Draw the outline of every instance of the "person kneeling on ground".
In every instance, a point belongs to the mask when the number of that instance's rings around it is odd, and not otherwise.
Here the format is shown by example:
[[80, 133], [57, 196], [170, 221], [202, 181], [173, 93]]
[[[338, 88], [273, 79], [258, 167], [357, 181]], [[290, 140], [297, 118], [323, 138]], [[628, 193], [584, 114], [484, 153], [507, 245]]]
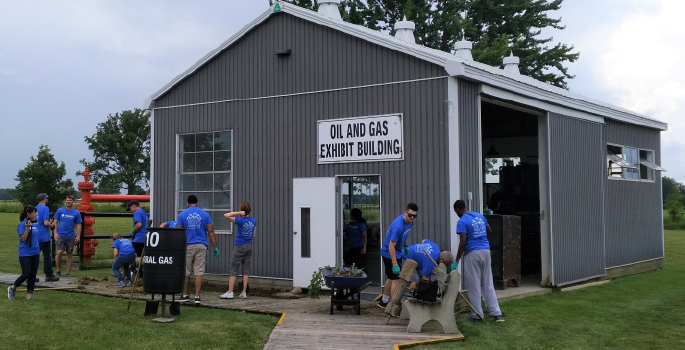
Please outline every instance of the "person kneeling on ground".
[[227, 213], [224, 216], [230, 221], [237, 225], [237, 234], [235, 239], [233, 255], [231, 261], [229, 283], [228, 291], [219, 297], [223, 299], [232, 299], [234, 296], [233, 291], [237, 277], [242, 272], [243, 278], [243, 289], [238, 298], [247, 298], [246, 292], [248, 283], [252, 250], [252, 241], [256, 232], [256, 220], [248, 215], [251, 213], [251, 206], [247, 201], [240, 204], [240, 211]]
[[[115, 260], [112, 266], [112, 271], [119, 281], [114, 287], [123, 287], [131, 284], [131, 271], [129, 267], [135, 260], [136, 257], [135, 250], [132, 244], [128, 239], [124, 239], [119, 233], [113, 234], [113, 243], [112, 247]], [[123, 266], [124, 272], [124, 276], [122, 276], [120, 270]]]

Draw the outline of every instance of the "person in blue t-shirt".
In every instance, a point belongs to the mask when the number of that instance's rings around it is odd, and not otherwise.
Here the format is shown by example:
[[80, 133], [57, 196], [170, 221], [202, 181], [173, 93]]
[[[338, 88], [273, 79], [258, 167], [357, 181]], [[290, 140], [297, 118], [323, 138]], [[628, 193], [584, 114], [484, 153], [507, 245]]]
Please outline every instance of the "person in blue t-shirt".
[[240, 211], [227, 213], [223, 215], [230, 221], [236, 224], [237, 228], [237, 233], [235, 238], [234, 249], [231, 261], [228, 291], [219, 297], [223, 299], [232, 299], [234, 296], [233, 291], [238, 274], [242, 273], [243, 279], [242, 291], [238, 298], [247, 298], [246, 294], [250, 270], [251, 257], [253, 249], [251, 244], [256, 233], [256, 220], [249, 216], [251, 212], [251, 206], [247, 201], [240, 204]]
[[37, 211], [35, 207], [31, 206], [26, 206], [20, 216], [20, 223], [17, 227], [17, 231], [19, 236], [18, 255], [22, 273], [8, 289], [8, 299], [15, 299], [16, 288], [21, 285], [24, 281], [27, 281], [27, 300], [31, 300], [33, 296], [36, 276], [39, 265], [40, 256], [39, 237], [39, 233], [34, 224], [37, 222]]
[[[134, 262], [136, 257], [135, 250], [130, 240], [124, 238], [118, 233], [114, 233], [112, 237], [113, 239], [113, 255], [115, 260], [112, 266], [112, 273], [118, 278], [118, 282], [114, 287], [123, 287], [130, 284], [132, 274], [129, 266]], [[123, 266], [124, 272], [123, 277], [120, 270]]]
[[480, 213], [468, 211], [464, 200], [456, 200], [453, 206], [454, 211], [459, 217], [456, 232], [459, 236], [460, 241], [456, 259], [451, 269], [456, 269], [459, 260], [464, 257], [463, 265], [464, 287], [468, 292], [468, 297], [478, 314], [473, 313], [465, 318], [470, 321], [484, 321], [481, 298], [484, 296], [490, 312], [497, 322], [503, 322], [502, 312], [499, 307], [494, 288], [491, 266], [491, 258], [487, 236], [491, 231], [486, 218]]
[[160, 224], [160, 227], [165, 228], [163, 227], [175, 228], [176, 226], [176, 221], [168, 221]]
[[[134, 213], [133, 220], [133, 226], [132, 231], [128, 234], [133, 238], [132, 242], [135, 252], [138, 257], [142, 256], [143, 249], [145, 245], [146, 233], [146, 229], [149, 221], [148, 216], [144, 209], [141, 208], [139, 202], [136, 200], [132, 200], [127, 203], [127, 211]], [[140, 266], [140, 270], [138, 273], [138, 277], [143, 278], [143, 265], [141, 262]], [[135, 260], [134, 262], [134, 269], [135, 267]]]
[[[56, 264], [56, 272], [57, 276], [61, 276], [61, 260], [63, 252], [66, 250], [67, 254], [67, 265], [66, 276], [69, 276], [73, 260], [73, 249], [75, 244], [78, 244], [80, 238], [81, 226], [82, 221], [80, 212], [73, 207], [74, 201], [74, 197], [70, 195], [65, 198], [65, 207], [60, 208], [55, 212], [53, 222], [55, 226], [55, 238], [57, 251], [55, 260]], [[75, 229], [77, 233], [75, 235]]]
[[55, 227], [49, 220], [49, 208], [47, 207], [48, 199], [48, 195], [44, 193], [39, 193], [36, 198], [38, 205], [36, 206], [37, 212], [37, 221], [35, 226], [39, 233], [39, 242], [40, 250], [43, 254], [45, 281], [50, 282], [59, 281], [58, 277], [54, 276], [52, 266], [51, 241], [52, 239], [51, 229]]
[[345, 258], [345, 265], [350, 266], [354, 263], [356, 268], [361, 268], [365, 267], [365, 258], [367, 243], [367, 230], [366, 221], [362, 216], [362, 211], [357, 208], [353, 208], [350, 212], [350, 221], [346, 227], [347, 241], [347, 245], [348, 249]]
[[[411, 289], [415, 289], [417, 284], [420, 279], [429, 281], [435, 265], [433, 261], [437, 262], [438, 264], [442, 263], [449, 267], [453, 262], [453, 255], [448, 251], [441, 251], [439, 245], [428, 239], [424, 239], [421, 243], [409, 246], [408, 249], [409, 253], [406, 258], [416, 261], [417, 265], [416, 272], [412, 280]], [[426, 253], [430, 254], [430, 259], [429, 257]]]
[[186, 277], [182, 295], [179, 302], [189, 302], [188, 287], [189, 280], [191, 274], [195, 276], [195, 304], [201, 304], [200, 297], [200, 293], [202, 280], [205, 269], [206, 251], [208, 247], [207, 240], [208, 235], [214, 250], [214, 257], [218, 258], [219, 254], [212, 221], [210, 215], [202, 209], [198, 207], [198, 198], [194, 195], [190, 195], [187, 200], [188, 208], [178, 215], [175, 228], [185, 228], [187, 237], [186, 262]]
[[386, 307], [391, 295], [393, 295], [399, 283], [399, 274], [401, 270], [401, 256], [408, 254], [406, 248], [409, 244], [407, 238], [411, 230], [418, 211], [418, 206], [414, 203], [409, 203], [406, 208], [404, 214], [400, 215], [393, 221], [388, 230], [384, 239], [384, 242], [381, 248], [381, 254], [385, 269], [386, 277], [382, 298], [377, 305], [382, 308]]

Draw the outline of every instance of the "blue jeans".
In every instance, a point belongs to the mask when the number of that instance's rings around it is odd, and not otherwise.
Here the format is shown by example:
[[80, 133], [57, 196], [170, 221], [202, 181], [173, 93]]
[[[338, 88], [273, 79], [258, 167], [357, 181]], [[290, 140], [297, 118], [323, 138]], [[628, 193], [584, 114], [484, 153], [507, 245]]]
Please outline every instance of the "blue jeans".
[[119, 269], [123, 267], [125, 274], [127, 278], [126, 279], [130, 280], [130, 270], [129, 265], [133, 263], [136, 257], [135, 253], [127, 255], [118, 255], [114, 262], [112, 266], [112, 270], [113, 274], [117, 277], [119, 282], [123, 282], [124, 278], [120, 272]]
[[29, 256], [20, 256], [19, 260], [21, 267], [22, 273], [17, 279], [14, 283], [14, 288], [19, 287], [25, 280], [27, 283], [27, 293], [32, 294], [34, 290], [37, 271], [39, 267], [40, 258], [40, 254]]

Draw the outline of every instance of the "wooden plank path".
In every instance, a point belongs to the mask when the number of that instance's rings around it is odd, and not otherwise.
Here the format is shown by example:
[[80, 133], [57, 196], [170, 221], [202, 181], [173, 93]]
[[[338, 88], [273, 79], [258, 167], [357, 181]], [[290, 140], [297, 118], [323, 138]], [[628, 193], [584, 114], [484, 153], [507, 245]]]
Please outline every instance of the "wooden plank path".
[[[272, 314], [281, 318], [272, 332], [264, 349], [374, 349], [400, 349], [402, 344], [431, 341], [459, 340], [464, 338], [462, 334], [443, 334], [439, 323], [429, 323], [424, 326], [424, 333], [410, 333], [406, 332], [408, 321], [393, 317], [387, 325], [387, 315], [372, 301], [361, 301], [361, 315], [355, 315], [352, 307], [345, 307], [343, 311], [334, 310], [334, 314], [330, 316], [330, 298], [323, 295], [318, 301], [306, 298], [294, 299], [280, 299], [268, 297], [249, 296], [245, 299], [236, 299], [227, 300], [218, 298], [221, 293], [211, 292], [203, 292], [201, 296], [203, 307], [263, 312]], [[117, 292], [121, 290], [109, 286], [114, 282], [105, 282], [105, 284], [87, 285], [81, 290], [73, 291], [128, 298], [128, 294], [122, 296]], [[59, 281], [48, 283], [42, 282], [36, 283], [36, 287], [62, 287], [75, 285], [75, 278], [63, 277]], [[0, 283], [11, 284], [20, 275], [16, 274], [0, 273]], [[137, 293], [133, 299], [146, 300], [151, 296]]]

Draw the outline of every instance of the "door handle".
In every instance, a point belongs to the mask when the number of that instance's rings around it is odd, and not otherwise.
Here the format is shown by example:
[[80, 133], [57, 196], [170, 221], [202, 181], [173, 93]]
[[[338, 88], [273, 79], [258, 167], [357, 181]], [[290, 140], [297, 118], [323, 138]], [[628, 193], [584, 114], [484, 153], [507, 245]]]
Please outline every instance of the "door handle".
[[293, 234], [296, 235], [297, 233], [297, 231], [294, 231]]
[[545, 213], [543, 209], [540, 214], [540, 219], [543, 220], [544, 220], [545, 216]]

